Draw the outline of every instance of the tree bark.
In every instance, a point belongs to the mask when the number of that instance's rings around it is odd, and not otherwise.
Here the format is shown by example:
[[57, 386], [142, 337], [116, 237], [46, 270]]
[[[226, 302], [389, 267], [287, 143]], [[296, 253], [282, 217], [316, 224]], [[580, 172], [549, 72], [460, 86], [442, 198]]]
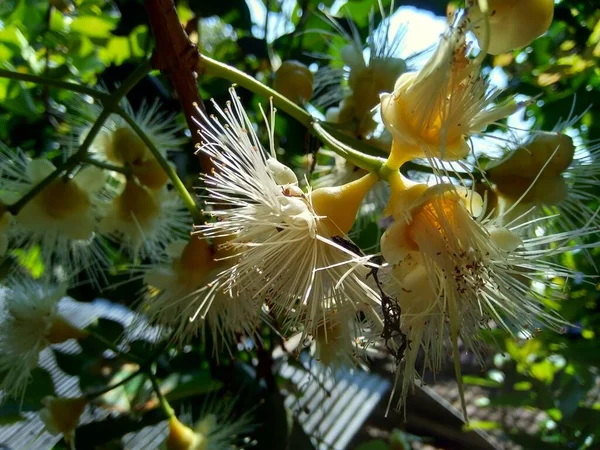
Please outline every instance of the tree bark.
[[[193, 140], [197, 146], [200, 142], [200, 128], [198, 124], [193, 118], [200, 119], [195, 104], [203, 111], [205, 111], [203, 103], [200, 97], [197, 85], [197, 75], [195, 71], [199, 60], [199, 50], [189, 39], [179, 19], [173, 0], [145, 0], [144, 5], [149, 18], [150, 25], [155, 41], [155, 48], [152, 58], [152, 67], [167, 75], [173, 86], [183, 109]], [[209, 157], [199, 152], [200, 163], [204, 172], [209, 174], [213, 166]]]

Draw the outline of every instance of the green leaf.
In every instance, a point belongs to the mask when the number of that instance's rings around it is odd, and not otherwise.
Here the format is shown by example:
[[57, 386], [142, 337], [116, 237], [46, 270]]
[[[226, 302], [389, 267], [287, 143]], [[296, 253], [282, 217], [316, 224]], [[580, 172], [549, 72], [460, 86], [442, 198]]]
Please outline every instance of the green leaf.
[[89, 15], [90, 16], [79, 16], [74, 19], [71, 24], [71, 30], [79, 33], [85, 36], [96, 38], [106, 38], [110, 36], [110, 32], [116, 27], [116, 20], [112, 18], [108, 17], [93, 16]]
[[[177, 382], [176, 387], [167, 394], [166, 397], [169, 401], [175, 401], [194, 396], [206, 394], [217, 390], [223, 387], [223, 383], [217, 380], [212, 379], [210, 372], [211, 371], [206, 370], [185, 374], [174, 374], [171, 376], [176, 378], [176, 380], [170, 380]], [[165, 380], [167, 383], [169, 380]]]
[[500, 423], [493, 421], [482, 421], [474, 420], [463, 426], [463, 431], [482, 430], [489, 430], [496, 429], [500, 428]]
[[485, 387], [498, 387], [502, 386], [502, 383], [486, 378], [468, 375], [462, 376], [462, 379], [464, 384], [480, 386]]

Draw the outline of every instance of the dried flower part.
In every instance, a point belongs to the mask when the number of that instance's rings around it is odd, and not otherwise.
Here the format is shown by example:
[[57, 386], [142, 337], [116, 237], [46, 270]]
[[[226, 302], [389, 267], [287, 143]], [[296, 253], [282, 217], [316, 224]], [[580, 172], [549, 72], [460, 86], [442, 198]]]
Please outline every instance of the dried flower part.
[[[489, 44], [486, 52], [493, 55], [505, 53], [518, 48], [524, 47], [546, 32], [552, 23], [554, 11], [554, 0], [487, 0], [488, 7], [489, 33]], [[473, 31], [482, 42], [485, 28], [482, 22], [484, 18], [477, 0], [471, 0], [468, 12], [470, 19], [473, 23]]]
[[347, 235], [354, 223], [361, 203], [366, 195], [379, 179], [377, 175], [373, 174], [367, 174], [359, 179], [340, 186], [319, 188], [312, 191], [310, 195], [310, 201], [313, 208], [317, 215], [322, 216], [321, 220], [326, 228], [323, 233], [328, 237], [337, 236], [343, 236]]
[[292, 60], [286, 60], [275, 73], [274, 84], [274, 89], [297, 104], [303, 104], [312, 97], [313, 89], [313, 75], [306, 65], [298, 61]]
[[66, 441], [73, 447], [74, 441], [74, 433], [76, 428], [88, 402], [85, 397], [71, 398], [59, 398], [48, 396], [41, 401], [44, 407], [39, 413], [41, 419], [45, 426], [47, 431], [54, 435], [63, 434]]

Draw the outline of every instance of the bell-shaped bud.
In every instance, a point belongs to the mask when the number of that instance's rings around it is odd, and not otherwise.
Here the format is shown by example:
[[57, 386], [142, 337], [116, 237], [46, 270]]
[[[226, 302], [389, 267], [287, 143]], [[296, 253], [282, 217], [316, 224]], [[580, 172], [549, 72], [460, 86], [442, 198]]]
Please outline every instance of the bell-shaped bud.
[[89, 194], [82, 189], [72, 180], [65, 180], [60, 178], [55, 180], [42, 190], [39, 196], [39, 201], [47, 215], [56, 219], [64, 219], [78, 213], [83, 213], [89, 208], [90, 204]]
[[[554, 11], [554, 0], [487, 0], [489, 13], [489, 45], [486, 52], [493, 55], [501, 54], [527, 45], [546, 32], [552, 23]], [[469, 10], [469, 15], [474, 26], [474, 31], [481, 43], [484, 32], [483, 15], [476, 0], [474, 0], [472, 6]]]
[[538, 132], [525, 144], [518, 148], [505, 159], [487, 171], [492, 180], [496, 177], [511, 176], [533, 179], [541, 173], [541, 177], [557, 177], [569, 167], [573, 160], [575, 149], [572, 139], [568, 135], [554, 132]]
[[165, 442], [165, 446], [167, 450], [206, 450], [208, 442], [203, 436], [197, 434], [190, 428], [181, 423], [176, 417], [172, 417], [169, 421], [168, 427], [169, 429], [169, 433]]
[[152, 158], [137, 164], [132, 165], [132, 171], [140, 183], [150, 189], [157, 190], [165, 186], [168, 181], [168, 176], [156, 158]]
[[122, 193], [115, 200], [119, 217], [122, 220], [126, 222], [137, 221], [142, 228], [157, 217], [160, 213], [160, 206], [149, 190], [130, 179], [128, 180]]
[[87, 337], [89, 333], [85, 330], [79, 328], [72, 324], [60, 315], [57, 315], [52, 324], [48, 334], [46, 337], [51, 344], [58, 344], [66, 341], [70, 339], [74, 339], [78, 340]]
[[313, 75], [306, 65], [298, 61], [293, 60], [289, 60], [284, 62], [276, 72], [274, 80], [274, 89], [297, 104], [302, 104], [309, 100], [312, 96], [313, 90]]
[[148, 151], [147, 147], [139, 136], [131, 129], [126, 127], [122, 127], [113, 132], [106, 151], [107, 158], [114, 162], [124, 164], [134, 164], [146, 159], [148, 155]]
[[325, 226], [324, 234], [331, 236], [343, 236], [347, 234], [353, 226], [358, 210], [363, 199], [368, 192], [379, 179], [377, 175], [373, 174], [367, 174], [359, 179], [340, 186], [319, 188], [312, 191], [310, 197], [313, 209], [318, 215], [323, 217], [323, 223]]
[[88, 402], [85, 397], [69, 398], [59, 398], [48, 396], [42, 400], [44, 407], [39, 414], [41, 419], [45, 426], [47, 431], [54, 435], [63, 434], [66, 441], [73, 447], [74, 433], [84, 409]]
[[179, 256], [173, 259], [173, 267], [179, 274], [185, 277], [191, 276], [193, 277], [204, 276], [216, 264], [214, 260], [214, 254], [213, 250], [207, 241], [200, 236], [192, 235]]

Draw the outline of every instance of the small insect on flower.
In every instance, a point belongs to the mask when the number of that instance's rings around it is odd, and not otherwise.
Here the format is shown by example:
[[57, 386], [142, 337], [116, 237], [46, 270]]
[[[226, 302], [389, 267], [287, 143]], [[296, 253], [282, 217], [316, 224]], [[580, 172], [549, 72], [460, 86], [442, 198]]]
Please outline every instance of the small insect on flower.
[[251, 335], [258, 323], [261, 304], [251, 299], [245, 298], [242, 292], [235, 294], [224, 285], [225, 277], [219, 275], [231, 265], [228, 259], [220, 260], [224, 255], [219, 246], [214, 250], [205, 239], [194, 235], [187, 241], [180, 240], [172, 243], [166, 249], [166, 260], [145, 268], [144, 281], [149, 287], [145, 292], [139, 310], [148, 318], [150, 323], [159, 325], [171, 330], [174, 334], [174, 339], [182, 345], [199, 335], [204, 336], [206, 328], [210, 329], [215, 347], [230, 347], [236, 333]]
[[10, 279], [6, 284], [0, 287], [0, 371], [3, 375], [1, 386], [6, 396], [21, 399], [27, 387], [31, 370], [36, 367], [40, 352], [50, 345], [64, 342], [69, 339], [80, 339], [85, 337], [87, 333], [71, 324], [58, 312], [57, 307], [58, 302], [65, 294], [65, 288], [42, 284], [26, 279]]
[[135, 258], [148, 258], [159, 261], [163, 250], [168, 243], [179, 238], [183, 238], [191, 227], [192, 221], [184, 207], [178, 194], [173, 191], [168, 191], [166, 187], [157, 191], [140, 184], [137, 178], [128, 178], [106, 208], [105, 214], [100, 223], [100, 229], [116, 241]]
[[227, 399], [220, 397], [207, 400], [195, 425], [191, 428], [185, 425], [175, 416], [170, 419], [168, 425], [169, 433], [165, 441], [165, 450], [230, 450], [246, 448], [249, 440], [245, 435], [250, 434], [255, 427], [251, 413], [247, 411], [239, 415], [234, 412], [234, 408], [237, 398]]
[[[53, 267], [56, 276], [67, 278], [73, 276], [82, 269], [86, 270], [92, 280], [97, 283], [103, 268], [107, 264], [102, 245], [97, 236], [102, 198], [100, 193], [105, 185], [105, 176], [101, 169], [91, 166], [87, 166], [77, 172], [71, 177], [62, 176], [58, 177], [41, 190], [38, 194], [25, 204], [16, 216], [16, 226], [12, 228], [12, 234], [17, 245], [29, 248], [39, 245], [45, 267]], [[35, 159], [27, 162], [25, 175], [28, 183], [22, 185], [19, 197], [23, 196], [57, 169], [50, 161], [43, 159]]]
[[213, 207], [211, 214], [218, 220], [197, 227], [205, 237], [229, 239], [235, 261], [230, 271], [231, 277], [229, 283], [252, 298], [264, 299], [275, 314], [286, 318], [295, 317], [307, 334], [312, 333], [319, 322], [323, 304], [341, 308], [349, 306], [357, 310], [378, 304], [378, 295], [365, 283], [369, 258], [361, 255], [352, 247], [334, 237], [344, 237], [351, 227], [363, 197], [377, 180], [376, 176], [367, 176], [343, 186], [319, 189], [305, 193], [298, 186], [297, 178], [293, 171], [278, 161], [275, 156], [274, 127], [275, 111], [271, 108], [271, 120], [267, 127], [269, 137], [270, 153], [265, 151], [235, 91], [230, 89], [231, 101], [224, 110], [215, 105], [224, 126], [217, 117], [206, 117], [200, 111], [203, 143], [198, 149], [212, 158], [215, 168], [213, 173], [201, 176], [208, 193], [207, 205]]
[[481, 74], [482, 53], [475, 59], [469, 59], [469, 48], [466, 39], [470, 24], [464, 15], [459, 15], [443, 35], [437, 48], [425, 66], [417, 72], [405, 73], [397, 79], [393, 92], [381, 96], [381, 111], [383, 123], [393, 136], [392, 154], [387, 164], [391, 169], [398, 169], [402, 163], [415, 158], [440, 158], [446, 160], [455, 160], [464, 158], [469, 152], [470, 148], [467, 142], [470, 135], [483, 131], [487, 125], [511, 114], [521, 106], [517, 103], [511, 102], [493, 105], [499, 93], [491, 90]]
[[395, 221], [382, 237], [381, 248], [385, 260], [393, 266], [391, 280], [402, 310], [402, 323], [408, 338], [412, 341], [406, 355], [401, 403], [415, 376], [414, 363], [419, 347], [425, 351], [425, 366], [435, 371], [439, 369], [443, 354], [443, 340], [449, 340], [453, 348], [456, 374], [460, 384], [459, 340], [480, 359], [480, 345], [478, 331], [492, 321], [510, 333], [536, 329], [541, 324], [557, 330], [566, 324], [558, 315], [544, 310], [541, 295], [531, 290], [531, 282], [536, 281], [545, 287], [544, 297], [560, 301], [565, 297], [553, 280], [557, 278], [574, 278], [575, 272], [545, 259], [569, 250], [567, 244], [570, 239], [596, 232], [591, 228], [524, 240], [517, 234], [519, 227], [502, 226], [502, 220], [477, 220], [482, 210], [481, 197], [463, 188], [441, 184], [426, 189], [401, 211], [397, 211], [394, 217]]

